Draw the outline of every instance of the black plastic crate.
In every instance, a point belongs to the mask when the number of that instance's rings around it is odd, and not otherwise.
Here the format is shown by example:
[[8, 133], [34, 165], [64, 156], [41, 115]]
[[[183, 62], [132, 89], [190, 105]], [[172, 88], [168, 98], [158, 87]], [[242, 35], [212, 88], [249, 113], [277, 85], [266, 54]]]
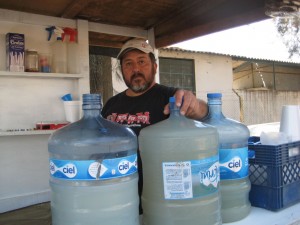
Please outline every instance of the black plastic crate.
[[300, 141], [275, 146], [267, 145], [261, 145], [259, 141], [259, 137], [250, 137], [248, 147], [250, 152], [254, 153], [254, 156], [249, 158], [249, 178], [251, 182], [250, 201], [253, 206], [264, 208], [269, 210], [276, 211], [287, 207], [300, 201], [300, 154], [290, 156], [292, 155], [288, 153], [292, 150], [300, 151]]

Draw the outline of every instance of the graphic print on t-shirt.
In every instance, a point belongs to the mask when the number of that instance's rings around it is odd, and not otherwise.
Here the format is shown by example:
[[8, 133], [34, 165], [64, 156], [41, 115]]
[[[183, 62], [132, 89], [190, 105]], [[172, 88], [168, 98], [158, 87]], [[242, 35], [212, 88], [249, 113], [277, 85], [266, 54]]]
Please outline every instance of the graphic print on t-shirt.
[[116, 113], [113, 113], [107, 116], [107, 119], [120, 124], [124, 124], [128, 126], [129, 127], [140, 127], [143, 125], [149, 125], [150, 123], [150, 113], [148, 112], [139, 112], [134, 115], [127, 113], [120, 114]]

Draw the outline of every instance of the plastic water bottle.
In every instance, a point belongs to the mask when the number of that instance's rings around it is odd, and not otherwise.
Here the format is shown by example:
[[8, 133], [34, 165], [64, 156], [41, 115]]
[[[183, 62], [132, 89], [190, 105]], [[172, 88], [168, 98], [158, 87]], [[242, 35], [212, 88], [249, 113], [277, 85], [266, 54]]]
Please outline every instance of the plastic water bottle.
[[49, 138], [48, 147], [50, 158], [50, 174], [52, 225], [97, 225], [101, 224], [110, 225], [139, 225], [139, 220], [138, 208], [139, 206], [138, 190], [137, 157], [137, 139], [135, 134], [128, 128], [124, 126], [116, 124], [102, 118], [100, 112], [102, 107], [100, 94], [83, 94], [83, 118], [60, 129], [53, 133]]
[[80, 57], [79, 46], [77, 42], [76, 43], [77, 30], [69, 27], [65, 27], [64, 29], [63, 27], [64, 34], [68, 36], [69, 37], [69, 41], [67, 43], [67, 72], [72, 74], [76, 74], [80, 73], [80, 67], [79, 69], [80, 63], [79, 55]]
[[220, 204], [219, 193], [219, 168], [218, 145], [218, 134], [215, 128], [202, 124], [201, 122], [192, 120], [180, 115], [180, 108], [175, 106], [175, 100], [172, 96], [170, 99], [170, 117], [165, 120], [141, 130], [139, 137], [139, 144], [143, 166], [143, 177], [144, 181], [142, 197], [143, 212], [143, 225], [193, 225], [197, 224], [206, 225], [212, 225], [221, 224]]
[[55, 27], [53, 32], [54, 32], [57, 37], [56, 36], [56, 41], [51, 44], [51, 49], [53, 58], [52, 60], [52, 64], [53, 72], [56, 73], [67, 73], [67, 48], [66, 44], [62, 41], [62, 36], [63, 32], [62, 28], [58, 27]]
[[219, 151], [220, 157], [220, 173], [221, 183], [220, 187], [221, 193], [221, 211], [223, 223], [234, 222], [243, 219], [250, 213], [251, 207], [249, 200], [249, 193], [251, 186], [251, 184], [248, 178], [248, 139], [250, 134], [248, 128], [243, 124], [237, 121], [225, 117], [222, 112], [222, 93], [209, 93], [207, 94], [209, 110], [209, 116], [204, 122], [216, 127], [219, 133], [219, 137], [220, 147]]

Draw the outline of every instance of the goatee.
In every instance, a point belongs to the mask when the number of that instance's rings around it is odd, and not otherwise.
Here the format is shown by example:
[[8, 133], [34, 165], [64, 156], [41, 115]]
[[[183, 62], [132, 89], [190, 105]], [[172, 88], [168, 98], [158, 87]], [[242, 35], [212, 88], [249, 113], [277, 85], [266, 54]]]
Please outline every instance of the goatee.
[[[127, 85], [133, 92], [137, 93], [141, 93], [147, 90], [150, 86], [152, 81], [150, 82], [146, 80], [145, 76], [141, 73], [137, 73], [133, 74], [130, 80], [131, 81], [127, 83]], [[146, 83], [138, 84], [134, 84], [134, 79], [139, 78], [137, 77], [141, 77], [145, 82]]]

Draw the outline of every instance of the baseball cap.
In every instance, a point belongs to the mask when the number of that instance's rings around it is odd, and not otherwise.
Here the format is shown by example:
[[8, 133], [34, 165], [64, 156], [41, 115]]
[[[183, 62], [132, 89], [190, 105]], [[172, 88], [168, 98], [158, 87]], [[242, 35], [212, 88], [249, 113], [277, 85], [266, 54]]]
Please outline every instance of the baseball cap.
[[148, 54], [149, 53], [153, 53], [154, 55], [154, 51], [150, 44], [147, 43], [146, 40], [142, 39], [131, 39], [124, 44], [117, 57], [117, 59], [119, 59], [126, 53], [131, 50], [136, 49], [137, 49], [143, 52]]

